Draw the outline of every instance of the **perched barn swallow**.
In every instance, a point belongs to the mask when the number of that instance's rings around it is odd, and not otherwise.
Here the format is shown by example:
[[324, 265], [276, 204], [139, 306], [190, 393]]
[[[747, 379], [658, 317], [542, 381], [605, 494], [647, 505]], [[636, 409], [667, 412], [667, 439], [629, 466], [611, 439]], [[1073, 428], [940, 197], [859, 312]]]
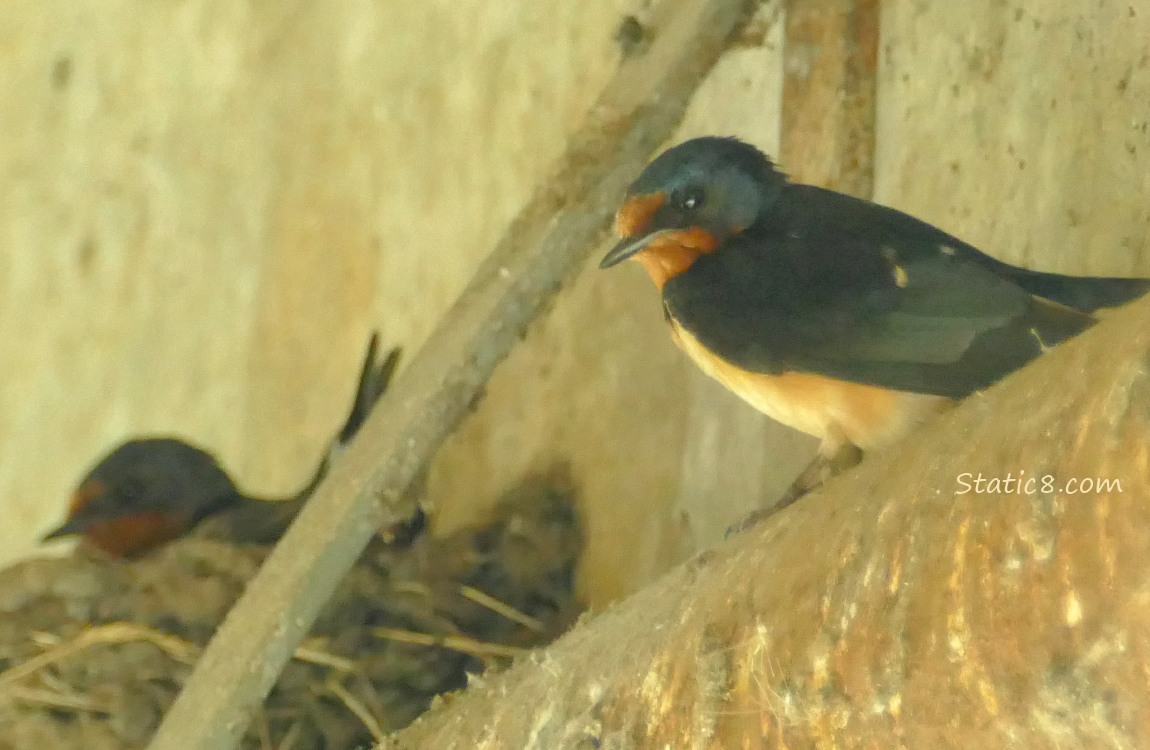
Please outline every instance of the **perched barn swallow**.
[[814, 186], [793, 183], [757, 148], [733, 138], [705, 137], [684, 142], [658, 156], [629, 188], [614, 223], [621, 240], [600, 262], [603, 269], [632, 257], [640, 262], [662, 294], [664, 312], [677, 345], [706, 373], [774, 420], [820, 438], [819, 455], [783, 500], [789, 503], [833, 473], [858, 461], [862, 452], [892, 444], [940, 408], [992, 384], [1060, 342], [1092, 326], [1094, 310], [1128, 302], [1150, 289], [1150, 280], [1069, 276], [1033, 271], [1003, 263], [935, 227], [896, 210]]
[[[351, 441], [386, 388], [400, 357], [397, 348], [378, 361], [378, 336], [372, 335], [350, 414], [306, 486], [288, 500], [272, 500], [250, 497], [241, 492], [212, 455], [179, 439], [164, 437], [132, 440], [120, 445], [90, 470], [73, 495], [66, 523], [45, 536], [44, 540], [80, 534], [85, 543], [115, 558], [133, 557], [186, 534], [197, 526], [208, 535], [223, 537], [237, 543], [268, 544], [277, 541], [327, 472], [331, 457]], [[416, 518], [412, 527], [390, 530], [397, 539], [422, 528], [422, 518]]]

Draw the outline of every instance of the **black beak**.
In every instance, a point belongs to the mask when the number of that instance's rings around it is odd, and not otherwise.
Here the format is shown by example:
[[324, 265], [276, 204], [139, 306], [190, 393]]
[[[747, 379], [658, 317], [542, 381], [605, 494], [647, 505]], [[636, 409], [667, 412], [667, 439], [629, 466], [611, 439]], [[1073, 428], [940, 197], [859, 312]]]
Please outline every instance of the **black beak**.
[[83, 531], [83, 522], [73, 517], [61, 526], [43, 536], [40, 541], [47, 541], [58, 538], [68, 536], [79, 534]]
[[624, 238], [604, 256], [599, 265], [602, 270], [615, 265], [631, 257], [645, 249], [650, 243], [666, 235], [673, 233], [678, 230], [670, 229], [662, 229], [637, 238], [635, 237]]

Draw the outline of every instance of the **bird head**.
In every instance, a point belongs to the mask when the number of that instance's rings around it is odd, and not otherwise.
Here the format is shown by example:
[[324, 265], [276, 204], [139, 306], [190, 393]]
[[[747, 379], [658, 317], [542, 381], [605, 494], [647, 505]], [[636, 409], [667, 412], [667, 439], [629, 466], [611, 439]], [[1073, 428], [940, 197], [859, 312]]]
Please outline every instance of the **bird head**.
[[601, 260], [600, 267], [607, 268], [633, 257], [641, 261], [659, 286], [688, 267], [701, 255], [717, 251], [723, 243], [758, 223], [781, 195], [786, 179], [763, 153], [753, 146], [733, 138], [704, 137], [687, 141], [666, 151], [652, 161], [628, 190], [615, 218], [615, 230], [622, 240]]
[[134, 555], [181, 534], [207, 515], [218, 510], [239, 496], [236, 486], [209, 453], [179, 440], [170, 438], [147, 438], [125, 442], [102, 459], [83, 479], [73, 495], [66, 522], [45, 536], [45, 540], [80, 534], [94, 546], [117, 558]]

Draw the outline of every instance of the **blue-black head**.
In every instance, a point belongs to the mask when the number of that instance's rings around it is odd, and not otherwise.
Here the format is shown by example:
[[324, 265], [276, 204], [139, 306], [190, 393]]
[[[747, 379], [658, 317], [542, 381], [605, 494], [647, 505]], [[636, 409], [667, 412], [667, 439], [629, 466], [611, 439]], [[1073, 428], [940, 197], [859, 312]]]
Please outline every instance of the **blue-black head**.
[[728, 239], [745, 231], [760, 221], [778, 200], [786, 184], [786, 177], [778, 171], [768, 157], [752, 145], [731, 137], [700, 137], [670, 148], [652, 161], [630, 187], [616, 215], [615, 228], [622, 240], [602, 259], [600, 267], [607, 268], [646, 250], [685, 257], [714, 251]]

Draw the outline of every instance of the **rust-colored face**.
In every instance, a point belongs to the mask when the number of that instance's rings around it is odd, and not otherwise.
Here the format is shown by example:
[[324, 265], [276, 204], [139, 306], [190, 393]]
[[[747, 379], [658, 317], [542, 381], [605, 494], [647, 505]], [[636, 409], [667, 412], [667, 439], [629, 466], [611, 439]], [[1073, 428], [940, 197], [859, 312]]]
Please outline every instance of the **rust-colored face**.
[[185, 519], [177, 519], [155, 512], [150, 512], [91, 522], [82, 533], [83, 544], [90, 545], [115, 558], [126, 558], [136, 556], [178, 537], [187, 529], [188, 524]]
[[[191, 526], [191, 517], [186, 513], [173, 513], [165, 514], [155, 511], [127, 513], [125, 509], [120, 509], [119, 514], [109, 514], [106, 509], [100, 509], [104, 511], [75, 530], [81, 535], [84, 544], [92, 546], [113, 557], [120, 558], [130, 557], [147, 551], [179, 536]], [[69, 508], [69, 518], [74, 518], [84, 507], [105, 496], [108, 491], [106, 483], [99, 479], [89, 479], [74, 491]]]
[[670, 279], [684, 272], [703, 254], [713, 252], [718, 244], [713, 235], [701, 227], [696, 226], [680, 229], [652, 229], [655, 214], [667, 203], [666, 193], [659, 192], [646, 195], [636, 195], [625, 201], [616, 214], [615, 231], [623, 239], [600, 265], [606, 268], [632, 256], [641, 263], [659, 289]]
[[654, 194], [644, 195], [638, 195], [626, 200], [618, 210], [615, 219], [615, 233], [622, 238], [637, 238], [646, 232], [655, 213], [666, 203], [667, 197], [665, 193], [659, 192]]

